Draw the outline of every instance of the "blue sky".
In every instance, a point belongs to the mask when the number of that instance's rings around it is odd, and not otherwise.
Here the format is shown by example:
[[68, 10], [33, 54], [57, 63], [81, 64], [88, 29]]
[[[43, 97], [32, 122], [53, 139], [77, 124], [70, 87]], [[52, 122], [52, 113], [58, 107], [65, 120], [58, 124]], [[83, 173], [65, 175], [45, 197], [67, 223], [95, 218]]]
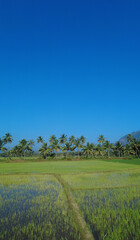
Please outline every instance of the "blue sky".
[[0, 1], [0, 100], [1, 104], [0, 115], [0, 136], [3, 136], [6, 132], [10, 132], [14, 136], [15, 142], [22, 138], [31, 139], [35, 139], [40, 135], [47, 139], [51, 134], [55, 134], [58, 138], [63, 132], [69, 136], [73, 134], [78, 137], [83, 134], [89, 141], [96, 142], [99, 135], [104, 134], [106, 138], [114, 142], [124, 135], [133, 131], [140, 130], [140, 43], [140, 2], [135, 0], [134, 1], [124, 0], [107, 1], [101, 0], [70, 0], [66, 1], [62, 0], [33, 0], [35, 1], [28, 0]]

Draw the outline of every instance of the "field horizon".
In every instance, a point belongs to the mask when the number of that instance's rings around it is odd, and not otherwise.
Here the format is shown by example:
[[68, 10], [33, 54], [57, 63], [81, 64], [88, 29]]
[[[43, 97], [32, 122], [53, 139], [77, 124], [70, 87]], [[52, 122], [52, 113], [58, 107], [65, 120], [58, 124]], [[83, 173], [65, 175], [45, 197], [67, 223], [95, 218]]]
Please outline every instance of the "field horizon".
[[26, 173], [30, 174], [45, 173], [69, 174], [83, 173], [88, 172], [94, 172], [115, 171], [119, 171], [135, 169], [140, 168], [140, 159], [115, 159], [111, 160], [111, 159], [106, 160], [102, 159], [95, 160], [91, 159], [92, 160], [87, 159], [89, 160], [63, 161], [59, 160], [55, 161], [31, 162], [24, 162], [16, 163], [18, 162], [8, 163], [0, 162], [0, 174], [18, 174]]

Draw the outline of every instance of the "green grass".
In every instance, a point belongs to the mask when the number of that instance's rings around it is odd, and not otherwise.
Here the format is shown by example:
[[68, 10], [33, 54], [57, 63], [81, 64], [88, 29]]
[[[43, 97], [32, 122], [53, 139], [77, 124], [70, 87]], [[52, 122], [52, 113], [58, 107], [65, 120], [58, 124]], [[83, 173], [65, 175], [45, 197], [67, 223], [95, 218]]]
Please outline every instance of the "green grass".
[[[0, 163], [0, 174], [12, 174], [29, 173], [27, 174], [36, 173], [47, 173], [66, 174], [70, 174], [87, 173], [94, 172], [111, 171], [115, 171], [119, 170], [122, 171], [132, 169], [140, 168], [140, 165], [132, 164], [129, 164], [129, 161], [125, 163], [121, 160], [122, 161], [118, 162], [114, 160], [110, 161], [96, 160], [85, 160], [83, 161], [63, 161], [43, 162], [39, 162], [9, 163]], [[131, 160], [135, 162], [137, 161], [138, 164], [140, 163], [140, 159], [138, 160]]]

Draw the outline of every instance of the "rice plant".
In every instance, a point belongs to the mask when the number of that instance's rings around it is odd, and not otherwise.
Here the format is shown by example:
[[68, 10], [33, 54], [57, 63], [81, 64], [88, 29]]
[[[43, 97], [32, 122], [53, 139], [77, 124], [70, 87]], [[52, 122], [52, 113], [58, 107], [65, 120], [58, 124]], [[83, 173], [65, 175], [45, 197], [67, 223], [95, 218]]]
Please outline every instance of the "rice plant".
[[74, 224], [71, 213], [68, 206], [62, 187], [56, 179], [52, 176], [2, 176], [0, 179], [0, 240], [9, 240], [7, 239], [16, 240], [18, 239], [23, 240], [33, 239], [42, 240], [47, 239], [54, 240], [58, 239], [65, 240], [63, 239], [75, 240], [80, 239], [80, 235]]
[[[95, 238], [95, 239], [102, 240], [104, 239], [109, 240], [129, 240], [133, 239], [138, 240], [140, 239], [140, 186], [134, 186], [132, 187], [128, 186], [121, 188], [113, 188], [114, 184], [112, 184], [112, 188], [108, 189], [102, 188], [103, 189], [85, 190], [74, 190], [73, 193], [80, 207], [82, 213], [85, 220], [89, 226]], [[133, 185], [133, 176], [131, 179]]]

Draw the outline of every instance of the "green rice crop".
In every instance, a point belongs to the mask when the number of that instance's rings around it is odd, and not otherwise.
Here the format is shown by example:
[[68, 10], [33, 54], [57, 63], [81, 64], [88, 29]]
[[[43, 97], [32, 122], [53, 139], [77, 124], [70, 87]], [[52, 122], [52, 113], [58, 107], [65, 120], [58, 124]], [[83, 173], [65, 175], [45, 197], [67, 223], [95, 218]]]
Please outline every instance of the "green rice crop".
[[[93, 175], [89, 176], [85, 175], [84, 174], [83, 179], [79, 176], [73, 176], [77, 177], [77, 179], [72, 176], [67, 180], [75, 190], [74, 189], [73, 194], [80, 208], [82, 213], [85, 220], [89, 226], [96, 240], [102, 240], [104, 239], [109, 240], [129, 240], [133, 239], [138, 240], [140, 239], [140, 175], [138, 172], [126, 172], [124, 173], [97, 174], [100, 176], [95, 175], [93, 179]], [[92, 190], [78, 190], [77, 187], [82, 189], [88, 186], [95, 188]], [[75, 185], [73, 184], [75, 180]], [[134, 186], [135, 184], [139, 186]]]
[[[88, 226], [93, 235], [96, 240], [140, 240], [140, 168], [135, 166], [128, 169], [127, 164], [122, 163], [107, 163], [100, 161], [84, 161], [82, 162], [63, 162], [57, 163], [54, 162], [50, 164], [46, 163], [41, 164], [37, 163], [31, 166], [30, 163], [23, 165], [11, 163], [12, 169], [7, 165], [4, 172], [7, 174], [9, 171], [18, 173], [27, 171], [28, 174], [17, 175], [0, 175], [0, 240], [57, 240], [71, 240], [86, 239], [82, 236], [87, 236], [87, 234], [83, 235], [81, 229], [86, 230]], [[78, 226], [78, 219], [82, 221]], [[106, 171], [109, 166], [110, 170]], [[49, 174], [44, 173], [49, 171]], [[86, 227], [83, 227], [83, 222]], [[108, 172], [112, 169], [114, 171]], [[104, 172], [99, 170], [106, 170]], [[81, 211], [80, 214], [79, 207]]]
[[118, 172], [106, 173], [99, 173], [72, 175], [66, 175], [62, 176], [65, 181], [70, 185], [72, 189], [87, 189], [106, 188], [110, 188], [130, 186], [134, 186], [139, 185], [140, 187], [140, 169], [138, 169], [138, 170]]
[[50, 240], [54, 240], [58, 239], [62, 240], [66, 239], [73, 240], [81, 239], [79, 233], [74, 223], [73, 218], [68, 206], [66, 198], [64, 194], [62, 186], [59, 183], [53, 176], [11, 176], [1, 176], [0, 179], [0, 240], [18, 240], [16, 239], [24, 240], [33, 239], [42, 240], [46, 239]]
[[[67, 174], [71, 174], [96, 172], [107, 171], [115, 171], [119, 170], [122, 171], [126, 171], [129, 169], [134, 169], [139, 168], [140, 170], [140, 165], [133, 164], [133, 160], [131, 160], [132, 164], [126, 162], [125, 164], [122, 160], [122, 162], [116, 162], [112, 160], [112, 162], [105, 160], [107, 161], [97, 160], [85, 160], [81, 161], [68, 161], [48, 162], [39, 162], [9, 163], [0, 163], [0, 174], [17, 174], [24, 173], [28, 174], [41, 173], [46, 173]], [[139, 163], [140, 161], [139, 159], [135, 160]]]

